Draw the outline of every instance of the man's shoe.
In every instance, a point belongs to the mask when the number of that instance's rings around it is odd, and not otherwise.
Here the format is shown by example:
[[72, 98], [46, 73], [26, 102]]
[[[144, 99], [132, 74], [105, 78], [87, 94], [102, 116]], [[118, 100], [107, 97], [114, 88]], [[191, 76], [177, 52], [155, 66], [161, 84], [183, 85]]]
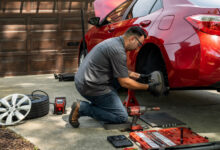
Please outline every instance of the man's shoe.
[[72, 107], [72, 109], [69, 116], [69, 123], [73, 126], [71, 127], [78, 128], [80, 124], [79, 123], [78, 118], [79, 120], [79, 114], [80, 102], [74, 102], [72, 105], [71, 109]]
[[155, 71], [151, 73], [150, 81], [148, 85], [149, 85], [149, 91], [150, 91], [152, 95], [156, 96], [160, 96], [164, 93], [165, 89], [164, 80], [162, 72], [158, 71]]

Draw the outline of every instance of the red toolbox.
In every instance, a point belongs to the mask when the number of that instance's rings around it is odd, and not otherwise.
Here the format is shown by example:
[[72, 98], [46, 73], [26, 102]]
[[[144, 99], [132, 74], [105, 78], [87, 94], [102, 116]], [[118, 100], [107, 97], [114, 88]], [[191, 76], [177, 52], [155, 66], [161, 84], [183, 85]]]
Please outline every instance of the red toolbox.
[[139, 143], [142, 149], [144, 150], [159, 149], [169, 147], [174, 147], [182, 145], [189, 145], [201, 143], [208, 143], [209, 141], [208, 139], [201, 136], [191, 130], [191, 129], [183, 127], [178, 127], [176, 128], [172, 128], [156, 130], [141, 131], [135, 132], [131, 132], [130, 134], [130, 138], [135, 142]]

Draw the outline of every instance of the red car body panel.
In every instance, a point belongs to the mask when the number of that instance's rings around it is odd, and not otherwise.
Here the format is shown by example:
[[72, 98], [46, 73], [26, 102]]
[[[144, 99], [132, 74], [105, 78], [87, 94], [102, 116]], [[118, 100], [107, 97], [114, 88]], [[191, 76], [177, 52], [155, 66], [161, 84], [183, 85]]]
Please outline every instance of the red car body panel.
[[216, 80], [220, 81], [220, 36], [215, 36], [211, 35], [201, 32], [199, 32], [200, 41], [201, 49], [200, 68], [200, 74], [199, 78], [204, 81], [208, 82], [208, 84], [210, 84], [217, 81]]
[[[85, 37], [88, 51], [90, 51], [95, 45], [108, 38], [119, 36], [123, 34], [129, 27], [136, 25], [142, 26], [148, 34], [148, 38], [145, 39], [144, 44], [154, 44], [159, 48], [165, 63], [170, 88], [199, 87], [208, 87], [220, 81], [220, 36], [204, 33], [194, 28], [185, 18], [189, 16], [200, 14], [213, 14], [220, 15], [219, 9], [215, 8], [203, 8], [193, 5], [189, 0], [163, 0], [163, 8], [160, 9], [146, 16], [124, 20], [111, 24], [106, 25], [99, 27], [95, 27], [95, 26], [88, 31]], [[136, 68], [137, 56], [141, 49], [127, 53], [127, 64], [129, 69], [135, 71]], [[148, 23], [145, 27], [142, 23], [146, 22]], [[220, 85], [216, 88], [220, 89]]]

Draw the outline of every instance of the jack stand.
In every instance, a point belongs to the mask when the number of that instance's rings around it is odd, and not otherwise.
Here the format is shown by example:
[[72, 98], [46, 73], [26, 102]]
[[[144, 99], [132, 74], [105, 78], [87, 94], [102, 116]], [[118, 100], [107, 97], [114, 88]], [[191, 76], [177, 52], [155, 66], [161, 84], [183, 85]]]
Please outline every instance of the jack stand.
[[135, 96], [134, 91], [130, 90], [128, 90], [128, 95], [126, 99], [124, 100], [123, 105], [127, 108], [131, 106], [139, 106], [139, 104]]

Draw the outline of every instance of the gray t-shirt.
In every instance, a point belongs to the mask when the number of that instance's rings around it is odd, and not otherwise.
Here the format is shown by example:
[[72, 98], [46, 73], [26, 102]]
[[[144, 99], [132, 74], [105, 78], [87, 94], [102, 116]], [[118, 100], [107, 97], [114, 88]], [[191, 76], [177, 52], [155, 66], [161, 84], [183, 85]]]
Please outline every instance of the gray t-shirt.
[[91, 96], [97, 96], [106, 94], [112, 91], [113, 90], [112, 83], [113, 79], [119, 77], [123, 78], [124, 77], [128, 77], [128, 72], [127, 63], [126, 59], [127, 59], [125, 50], [124, 45], [124, 41], [122, 37], [114, 37], [116, 38], [111, 38], [104, 41], [96, 45], [88, 54], [83, 61], [78, 70], [75, 76], [75, 83], [76, 87], [78, 90], [82, 95]]

